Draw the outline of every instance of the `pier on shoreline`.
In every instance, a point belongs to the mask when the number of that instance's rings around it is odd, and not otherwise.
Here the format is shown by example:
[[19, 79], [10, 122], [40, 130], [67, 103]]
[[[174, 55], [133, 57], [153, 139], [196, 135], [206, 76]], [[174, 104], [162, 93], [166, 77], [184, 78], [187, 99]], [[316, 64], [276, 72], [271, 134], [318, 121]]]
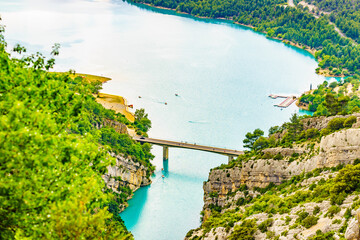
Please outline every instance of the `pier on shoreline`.
[[280, 95], [270, 94], [269, 97], [273, 99], [282, 98], [287, 98], [279, 104], [275, 104], [274, 106], [284, 108], [290, 107], [289, 106], [298, 99], [297, 98], [296, 96], [288, 96]]

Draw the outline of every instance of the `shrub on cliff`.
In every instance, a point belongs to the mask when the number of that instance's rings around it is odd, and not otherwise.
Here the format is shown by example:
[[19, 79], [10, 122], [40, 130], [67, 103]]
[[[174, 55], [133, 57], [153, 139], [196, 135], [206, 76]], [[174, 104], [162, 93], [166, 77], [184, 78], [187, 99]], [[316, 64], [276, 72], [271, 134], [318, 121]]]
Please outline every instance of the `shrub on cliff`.
[[340, 129], [344, 127], [344, 123], [346, 119], [344, 118], [335, 118], [331, 120], [328, 123], [327, 129], [328, 127], [331, 131], [335, 131]]
[[353, 116], [349, 116], [351, 117], [346, 118], [346, 120], [345, 120], [343, 125], [348, 128], [352, 127], [353, 124], [357, 121], [357, 117]]
[[305, 132], [305, 137], [308, 139], [314, 138], [318, 136], [320, 135], [318, 134], [320, 134], [318, 129], [314, 128], [309, 128], [311, 129], [307, 129]]
[[334, 236], [333, 238], [334, 232], [332, 231], [326, 233], [323, 233], [321, 230], [317, 230], [315, 236], [309, 238], [309, 240], [335, 240]]
[[271, 218], [264, 220], [263, 222], [258, 225], [258, 229], [263, 233], [267, 231], [269, 227], [271, 227], [273, 224], [274, 220]]
[[312, 226], [317, 224], [319, 218], [314, 216], [307, 216], [306, 218], [302, 220], [301, 225], [305, 227], [305, 228], [309, 228], [312, 227]]
[[356, 164], [358, 165], [348, 165], [344, 168], [340, 170], [334, 181], [333, 187], [331, 189], [331, 193], [335, 195], [337, 195], [343, 192], [348, 193], [350, 193], [357, 190], [360, 190], [360, 164]]
[[252, 220], [245, 220], [240, 224], [242, 225], [236, 225], [233, 230], [232, 234], [230, 235], [228, 239], [231, 240], [236, 240], [240, 239], [245, 240], [253, 240], [256, 238], [253, 236], [256, 231], [257, 227], [256, 226], [256, 222], [253, 218]]

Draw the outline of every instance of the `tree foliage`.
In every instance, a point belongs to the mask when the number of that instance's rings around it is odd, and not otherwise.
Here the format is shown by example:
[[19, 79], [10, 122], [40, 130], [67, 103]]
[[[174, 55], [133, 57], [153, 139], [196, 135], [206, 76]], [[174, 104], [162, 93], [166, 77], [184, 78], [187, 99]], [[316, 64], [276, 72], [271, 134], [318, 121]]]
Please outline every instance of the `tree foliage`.
[[[302, 95], [300, 98], [300, 102], [308, 106], [308, 110], [314, 112], [314, 116], [328, 116], [340, 114], [344, 115], [360, 111], [360, 99], [357, 93], [360, 83], [360, 76], [356, 75], [346, 78], [345, 80], [340, 82], [336, 82], [336, 85], [331, 83], [328, 87], [326, 81], [318, 86], [318, 88], [312, 91]], [[350, 86], [353, 92], [347, 92]]]
[[260, 129], [255, 129], [253, 133], [249, 132], [244, 136], [246, 137], [243, 141], [245, 149], [246, 148], [251, 149], [249, 150], [254, 150], [254, 144], [260, 137], [264, 135], [264, 132]]
[[[118, 206], [120, 201], [125, 201], [130, 191], [126, 186], [118, 190], [126, 195], [115, 196], [109, 191], [104, 191], [105, 186], [101, 176], [107, 171], [107, 167], [115, 162], [108, 152], [116, 152], [127, 155], [149, 167], [150, 171], [152, 166], [149, 161], [152, 157], [149, 146], [136, 143], [127, 136], [115, 132], [107, 128], [98, 128], [108, 119], [130, 124], [124, 117], [104, 108], [94, 100], [93, 94], [97, 85], [86, 82], [80, 77], [73, 79], [67, 74], [52, 73], [47, 71], [53, 66], [54, 61], [48, 61], [39, 53], [17, 59], [11, 58], [5, 50], [6, 43], [0, 34], [0, 181], [0, 239], [132, 239], [118, 215], [119, 211]], [[19, 53], [25, 53], [26, 49], [18, 45], [13, 49]], [[57, 55], [59, 46], [55, 44], [52, 55]]]

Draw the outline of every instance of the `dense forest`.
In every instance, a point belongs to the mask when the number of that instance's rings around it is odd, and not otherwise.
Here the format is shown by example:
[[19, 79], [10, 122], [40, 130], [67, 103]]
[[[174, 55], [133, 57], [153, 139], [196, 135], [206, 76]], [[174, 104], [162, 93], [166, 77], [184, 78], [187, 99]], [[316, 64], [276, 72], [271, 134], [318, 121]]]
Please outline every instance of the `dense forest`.
[[360, 39], [360, 3], [356, 1], [348, 0], [307, 0], [305, 1], [316, 6], [317, 6], [319, 10], [328, 14], [329, 14], [330, 20], [336, 24], [346, 35], [347, 36], [353, 39], [358, 43]]
[[[131, 191], [126, 185], [119, 187], [117, 195], [111, 190], [105, 190], [105, 183], [101, 177], [107, 170], [107, 166], [114, 164], [116, 160], [108, 154], [112, 152], [126, 156], [148, 167], [150, 175], [154, 168], [149, 161], [153, 158], [150, 152], [150, 145], [136, 143], [126, 134], [119, 133], [104, 123], [109, 120], [134, 127], [138, 131], [146, 131], [152, 123], [147, 119], [132, 124], [122, 115], [106, 109], [96, 102], [94, 96], [101, 87], [101, 83], [88, 81], [80, 77], [72, 78], [70, 73], [53, 73], [49, 71], [55, 63], [53, 58], [48, 60], [39, 53], [25, 56], [26, 49], [18, 45], [12, 50], [20, 57], [14, 58], [7, 51], [7, 45], [2, 34], [0, 33], [0, 173], [0, 239], [131, 239], [132, 235], [128, 232], [119, 216], [119, 204], [125, 202]], [[55, 45], [51, 55], [58, 55], [59, 45]]]
[[265, 32], [268, 37], [276, 38], [281, 40], [294, 42], [304, 47], [307, 46], [317, 51], [315, 56], [319, 63], [319, 69], [327, 69], [331, 68], [330, 74], [335, 75], [347, 75], [360, 72], [360, 47], [353, 44], [351, 40], [340, 36], [335, 30], [333, 25], [330, 23], [328, 14], [317, 18], [309, 12], [300, 7], [295, 8], [286, 6], [286, 1], [282, 0], [260, 0], [248, 1], [242, 0], [238, 1], [232, 0], [190, 0], [186, 1], [172, 0], [135, 0], [133, 2], [149, 4], [155, 6], [170, 8], [180, 12], [187, 13], [196, 16], [214, 18], [225, 18], [241, 24], [253, 26], [256, 31]]

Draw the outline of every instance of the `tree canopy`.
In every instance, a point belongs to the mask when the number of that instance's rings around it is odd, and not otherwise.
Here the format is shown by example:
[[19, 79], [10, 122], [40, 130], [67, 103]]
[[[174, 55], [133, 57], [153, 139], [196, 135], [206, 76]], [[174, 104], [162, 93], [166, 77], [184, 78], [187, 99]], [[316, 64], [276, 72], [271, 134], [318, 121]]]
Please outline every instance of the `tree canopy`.
[[[127, 186], [119, 188], [120, 195], [114, 195], [111, 191], [105, 190], [105, 183], [101, 177], [107, 170], [107, 166], [115, 163], [115, 159], [110, 156], [109, 152], [116, 152], [132, 158], [149, 168], [149, 175], [153, 169], [150, 161], [152, 157], [149, 146], [136, 143], [128, 135], [115, 132], [106, 127], [100, 128], [108, 119], [130, 125], [124, 116], [103, 108], [92, 95], [98, 90], [99, 83], [90, 83], [79, 77], [73, 78], [67, 73], [52, 73], [48, 71], [55, 63], [54, 59], [46, 60], [40, 53], [24, 56], [20, 59], [11, 58], [6, 49], [6, 42], [0, 33], [0, 205], [0, 239], [131, 239], [132, 235], [128, 232], [119, 216], [119, 203], [126, 201], [131, 191]], [[27, 50], [17, 44], [13, 50], [22, 54]], [[53, 47], [53, 55], [58, 55], [59, 45]], [[122, 139], [113, 142], [106, 139]]]

